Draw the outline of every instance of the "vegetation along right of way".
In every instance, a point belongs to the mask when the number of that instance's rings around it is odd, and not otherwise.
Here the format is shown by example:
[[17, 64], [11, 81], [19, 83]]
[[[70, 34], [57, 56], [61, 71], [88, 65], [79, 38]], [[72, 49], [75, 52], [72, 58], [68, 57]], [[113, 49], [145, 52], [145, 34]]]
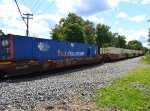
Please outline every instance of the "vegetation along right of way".
[[[144, 47], [143, 47], [141, 42], [137, 40], [132, 40], [127, 43], [126, 38], [124, 35], [119, 35], [118, 33], [114, 33], [110, 31], [111, 27], [101, 23], [95, 24], [92, 22], [88, 20], [84, 20], [81, 16], [79, 16], [74, 13], [69, 13], [67, 17], [65, 18], [61, 18], [58, 24], [56, 24], [54, 28], [50, 31], [50, 35], [52, 39], [56, 40], [65, 41], [76, 42], [90, 44], [95, 44], [99, 46], [100, 47], [113, 47], [130, 49], [139, 50], [144, 49], [147, 53], [148, 48]], [[4, 35], [4, 34], [1, 29], [0, 31], [0, 35]], [[150, 42], [150, 39], [149, 40]]]
[[97, 91], [98, 97], [97, 95], [96, 100], [100, 107], [102, 107], [107, 110], [107, 109], [112, 108], [125, 111], [149, 111], [150, 109], [150, 68], [148, 67], [146, 68], [134, 69], [133, 71], [123, 77], [119, 79], [114, 81], [110, 86], [105, 87], [98, 90]]
[[150, 64], [150, 57], [149, 50], [145, 55], [141, 61], [141, 63], [146, 64]]
[[50, 33], [51, 33], [51, 35], [52, 39], [64, 41], [68, 41], [75, 42], [91, 44], [96, 44], [100, 47], [109, 47], [107, 46], [114, 47], [130, 49], [139, 50], [144, 49], [148, 50], [147, 48], [143, 47], [141, 42], [137, 40], [133, 40], [128, 42], [128, 44], [126, 40], [125, 41], [126, 37], [124, 35], [120, 35], [117, 33], [113, 33], [110, 31], [111, 27], [104, 24], [98, 23], [100, 24], [95, 24], [92, 22], [88, 20], [84, 20], [81, 16], [79, 16], [74, 13], [69, 13], [67, 17], [65, 18], [61, 18], [58, 25], [57, 23], [55, 26]]
[[[104, 108], [105, 109], [114, 108], [118, 110], [129, 111], [149, 111], [150, 109], [150, 67], [146, 67], [144, 68], [140, 68], [132, 70], [132, 71], [123, 77], [119, 79], [114, 80], [111, 85], [103, 88], [99, 89], [96, 91], [97, 95], [96, 99], [95, 99], [99, 106]], [[147, 53], [142, 60], [142, 63], [146, 64], [150, 64], [150, 54]]]

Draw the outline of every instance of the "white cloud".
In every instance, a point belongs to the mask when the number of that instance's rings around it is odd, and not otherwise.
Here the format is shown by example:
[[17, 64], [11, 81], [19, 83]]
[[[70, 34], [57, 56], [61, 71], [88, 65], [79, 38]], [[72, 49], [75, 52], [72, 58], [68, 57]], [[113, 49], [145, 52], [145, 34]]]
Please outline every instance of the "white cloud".
[[[1, 28], [4, 32], [6, 34], [10, 33], [20, 35], [25, 35], [26, 33], [26, 26], [21, 17], [19, 13], [15, 3], [11, 0], [4, 0], [0, 2], [0, 18], [1, 22], [0, 25], [4, 27], [1, 27]], [[29, 23], [30, 35], [33, 36], [37, 35], [36, 36], [44, 38], [48, 38], [50, 34], [49, 33], [49, 32], [53, 26], [54, 27], [57, 22], [58, 24], [59, 19], [63, 17], [59, 15], [48, 14], [44, 14], [46, 15], [34, 15], [33, 20], [29, 20]], [[22, 12], [26, 12], [30, 13], [32, 11], [26, 7], [22, 4], [18, 2], [20, 8]]]
[[134, 4], [141, 4], [145, 5], [150, 3], [150, 0], [121, 0], [119, 1], [124, 2]]
[[[5, 28], [4, 27], [4, 32], [7, 33], [13, 33], [13, 31], [16, 32], [21, 32], [18, 34], [22, 34], [22, 32], [25, 28], [25, 25], [21, 18], [17, 8], [15, 4], [12, 0], [3, 0], [0, 4], [0, 12], [1, 12], [0, 14], [1, 24], [3, 24]], [[30, 10], [23, 6], [24, 5], [19, 4], [20, 8], [21, 9], [25, 12], [27, 11], [29, 12]], [[14, 31], [17, 30], [19, 31]], [[12, 32], [11, 30], [12, 28]], [[9, 30], [6, 30], [7, 29]]]
[[104, 21], [104, 18], [100, 18], [94, 15], [93, 16], [85, 17], [82, 18], [85, 20], [89, 20], [93, 22], [95, 24], [102, 23], [103, 25]]
[[[118, 5], [120, 1], [121, 0], [57, 0], [56, 2], [56, 6], [58, 9], [57, 13], [60, 14], [69, 14], [67, 13], [72, 12], [82, 15], [86, 16], [84, 15], [86, 15], [90, 16], [97, 13], [107, 10], [108, 10], [114, 7], [118, 6]], [[51, 3], [51, 0], [50, 1]]]
[[142, 4], [145, 4], [143, 5], [148, 4], [150, 3], [150, 0], [142, 0]]
[[49, 36], [49, 31], [51, 31], [51, 28], [54, 28], [55, 24], [59, 22], [60, 18], [62, 18], [62, 16], [58, 15], [47, 14], [43, 15], [35, 15], [35, 20], [34, 18], [32, 22], [31, 20], [31, 26], [30, 24], [31, 28], [31, 32], [32, 34], [40, 37], [45, 38], [44, 36], [45, 36], [49, 37], [50, 35]]
[[[56, 13], [60, 14], [58, 13], [63, 14], [68, 14], [68, 12], [76, 12], [74, 6], [74, 1], [72, 0], [56, 0], [56, 7], [58, 8], [58, 12]], [[78, 4], [78, 1], [77, 2]]]
[[143, 46], [149, 47], [148, 46], [148, 42], [147, 44], [148, 35], [147, 37], [148, 33], [148, 30], [143, 29], [139, 30], [126, 30], [122, 28], [120, 28], [119, 27], [118, 32], [120, 35], [125, 35], [127, 41], [136, 40], [138, 40], [142, 42]]
[[145, 15], [137, 15], [139, 16], [135, 16], [131, 18], [129, 18], [130, 21], [141, 22], [145, 20]]
[[113, 7], [119, 6], [117, 5], [122, 1], [120, 0], [107, 0], [109, 5]]
[[141, 3], [141, 0], [121, 0], [128, 3], [136, 4]]
[[[58, 7], [58, 13], [56, 14], [48, 14], [38, 15], [34, 15], [33, 20], [30, 20], [29, 23], [30, 32], [31, 35], [35, 35], [40, 37], [45, 38], [46, 36], [49, 37], [49, 32], [62, 17], [62, 16], [58, 14], [68, 14], [68, 12], [79, 12], [83, 14], [87, 13], [91, 13], [87, 16], [86, 16], [82, 18], [87, 19], [95, 23], [95, 24], [100, 23], [104, 23], [104, 18], [100, 18], [98, 17], [93, 13], [97, 13], [104, 10], [95, 9], [97, 8], [94, 9], [95, 3], [97, 3], [96, 6], [99, 6], [98, 2], [99, 3], [104, 3], [106, 7], [106, 9], [109, 8], [108, 5], [112, 7], [117, 7], [117, 5], [121, 2], [126, 2], [129, 0], [92, 0], [94, 1], [88, 0], [86, 3], [86, 0], [56, 0], [56, 7]], [[8, 33], [25, 35], [26, 26], [25, 25], [21, 18], [17, 8], [13, 0], [2, 0], [0, 3], [0, 18], [1, 22], [0, 25], [3, 26], [2, 29], [6, 34]], [[133, 31], [127, 31], [123, 29], [121, 29], [118, 31], [123, 33], [123, 35], [127, 35], [127, 40], [134, 37], [132, 35], [135, 37], [139, 38], [139, 36], [135, 34], [137, 34], [141, 35], [142, 34], [146, 35], [145, 31], [137, 31], [139, 32]], [[141, 15], [143, 16], [137, 16], [130, 18], [130, 20], [140, 22], [144, 20], [145, 20], [145, 15]], [[20, 8], [22, 11], [23, 12], [31, 12], [31, 10], [22, 4], [19, 3]], [[118, 17], [127, 17], [127, 14], [121, 11], [119, 15], [118, 13]], [[115, 24], [119, 24], [119, 22], [115, 22]], [[52, 3], [52, 0], [48, 0], [51, 1]], [[92, 3], [94, 4], [89, 4]]]
[[127, 16], [128, 15], [124, 12], [119, 12], [116, 17], [117, 18], [126, 18]]

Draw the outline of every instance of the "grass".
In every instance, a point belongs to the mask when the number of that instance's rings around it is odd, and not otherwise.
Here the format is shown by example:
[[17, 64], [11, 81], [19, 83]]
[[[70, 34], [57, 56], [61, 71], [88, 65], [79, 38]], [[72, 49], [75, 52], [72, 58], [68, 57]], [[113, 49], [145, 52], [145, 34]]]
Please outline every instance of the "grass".
[[96, 91], [98, 95], [96, 98], [96, 101], [100, 107], [106, 108], [115, 108], [126, 111], [146, 111], [150, 110], [150, 68], [139, 68], [141, 69], [136, 69], [131, 72], [122, 78], [116, 80], [109, 86], [103, 88]]
[[150, 64], [150, 54], [147, 54], [142, 58], [141, 63], [144, 64]]

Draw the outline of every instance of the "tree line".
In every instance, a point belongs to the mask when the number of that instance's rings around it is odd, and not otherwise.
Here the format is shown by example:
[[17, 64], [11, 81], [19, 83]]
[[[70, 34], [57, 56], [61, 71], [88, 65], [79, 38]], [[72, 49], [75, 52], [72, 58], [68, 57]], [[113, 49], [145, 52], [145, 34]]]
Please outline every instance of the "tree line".
[[[55, 25], [55, 26], [50, 33], [52, 39], [56, 40], [65, 41], [77, 42], [82, 43], [91, 44], [95, 44], [99, 46], [100, 47], [113, 47], [130, 49], [139, 50], [143, 49], [148, 50], [148, 48], [143, 47], [141, 42], [137, 40], [135, 40], [129, 41], [127, 44], [126, 37], [123, 35], [119, 35], [118, 33], [114, 33], [110, 31], [111, 27], [101, 23], [94, 25], [94, 23], [88, 20], [84, 20], [81, 16], [79, 16], [74, 13], [69, 13], [67, 17], [65, 18], [61, 18], [58, 24]], [[1, 29], [0, 31], [0, 35], [4, 35], [3, 31]], [[150, 38], [150, 34], [149, 33], [149, 38]], [[150, 39], [149, 39], [148, 40], [150, 43]]]
[[100, 24], [100, 23], [95, 26], [94, 23], [88, 20], [84, 20], [81, 16], [79, 16], [74, 13], [69, 13], [67, 17], [65, 18], [61, 18], [58, 24], [55, 25], [55, 26], [50, 33], [53, 40], [67, 41], [76, 42], [90, 44], [95, 44], [99, 46], [100, 47], [110, 47], [125, 48], [130, 49], [141, 50], [143, 47], [141, 42], [137, 40], [133, 40], [128, 42], [128, 44], [126, 40], [125, 41], [126, 37], [124, 35], [120, 35], [117, 33], [113, 33], [110, 31], [111, 27], [104, 24]]

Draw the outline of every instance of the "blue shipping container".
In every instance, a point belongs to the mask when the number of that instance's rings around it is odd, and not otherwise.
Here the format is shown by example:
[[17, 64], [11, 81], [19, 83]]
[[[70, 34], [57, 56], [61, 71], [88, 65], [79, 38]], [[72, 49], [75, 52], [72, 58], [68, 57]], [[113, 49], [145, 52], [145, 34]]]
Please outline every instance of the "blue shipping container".
[[[97, 47], [93, 45], [92, 47], [92, 45], [77, 43], [69, 42], [63, 41], [65, 42], [54, 40], [43, 39], [35, 38], [34, 43], [35, 55], [37, 56], [35, 56], [37, 60], [44, 60], [53, 59], [53, 60], [68, 58], [85, 58], [91, 56], [96, 56], [96, 53], [95, 53], [97, 49]], [[91, 47], [91, 48], [90, 52], [89, 52], [88, 52], [90, 45]], [[93, 51], [94, 49], [94, 53]], [[89, 55], [87, 54], [89, 53]]]
[[45, 60], [55, 60], [69, 58], [84, 58], [97, 56], [97, 46], [95, 45], [84, 44], [80, 43], [61, 41], [45, 39], [29, 37], [16, 35], [5, 35], [7, 36], [0, 37], [0, 45], [1, 49], [0, 54], [0, 60], [7, 60], [14, 59], [12, 60], [24, 59], [28, 59]]
[[13, 38], [14, 48], [14, 59], [33, 59], [34, 58], [33, 51], [33, 44], [34, 46], [33, 42], [33, 38], [29, 37], [18, 36], [17, 35], [13, 36], [14, 40]]
[[26, 59], [33, 59], [33, 38], [29, 37], [27, 37], [16, 35], [12, 35], [8, 34], [10, 35], [5, 35], [1, 37], [0, 37], [1, 39], [0, 40], [1, 46], [0, 44], [1, 49], [0, 53], [1, 57], [0, 55], [0, 60], [11, 60]]

